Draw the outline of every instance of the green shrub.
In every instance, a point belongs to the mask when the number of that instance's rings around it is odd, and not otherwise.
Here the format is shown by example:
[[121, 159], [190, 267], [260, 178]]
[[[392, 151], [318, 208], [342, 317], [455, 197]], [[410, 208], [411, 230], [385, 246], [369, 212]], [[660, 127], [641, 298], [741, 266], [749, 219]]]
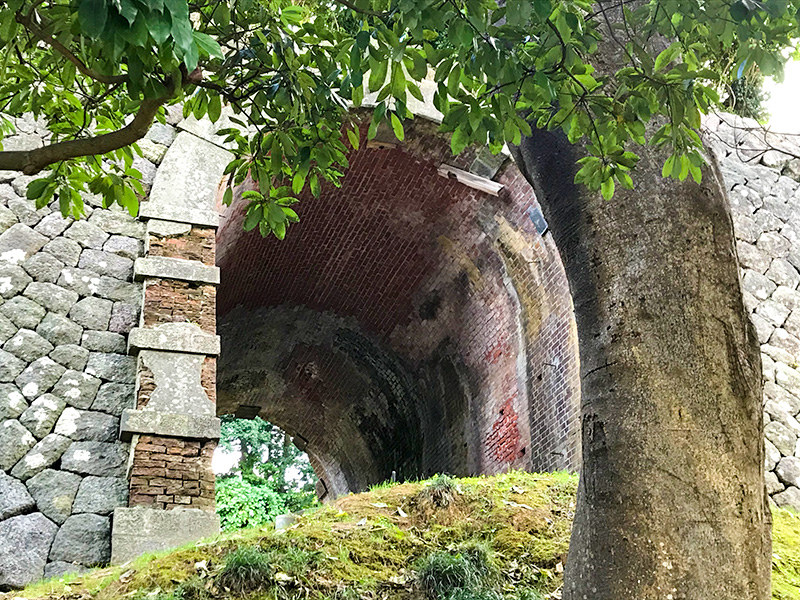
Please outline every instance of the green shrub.
[[438, 507], [444, 508], [453, 502], [457, 493], [459, 492], [458, 485], [455, 479], [445, 474], [435, 476], [425, 483], [420, 493], [422, 497]]
[[454, 553], [443, 551], [436, 551], [421, 559], [417, 565], [417, 582], [428, 598], [454, 600], [479, 600], [497, 598], [488, 586], [495, 578], [497, 570], [493, 563], [489, 548], [483, 543], [472, 543], [461, 547]]
[[271, 555], [255, 547], [245, 546], [236, 549], [226, 557], [224, 567], [216, 579], [218, 587], [230, 589], [233, 593], [248, 593], [270, 586], [274, 575]]
[[247, 527], [259, 526], [272, 522], [277, 516], [286, 512], [286, 506], [280, 495], [268, 485], [257, 485], [238, 477], [217, 478], [216, 489], [216, 510], [220, 518], [221, 526], [224, 531], [232, 531]]

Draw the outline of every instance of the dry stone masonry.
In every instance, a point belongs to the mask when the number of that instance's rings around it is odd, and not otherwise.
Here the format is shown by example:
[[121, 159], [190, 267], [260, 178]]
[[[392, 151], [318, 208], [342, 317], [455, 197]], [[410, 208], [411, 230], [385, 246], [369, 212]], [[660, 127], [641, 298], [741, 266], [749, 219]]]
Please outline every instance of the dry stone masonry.
[[[800, 161], [790, 155], [800, 155], [800, 139], [784, 136], [766, 135], [755, 122], [727, 115], [709, 118], [706, 124], [724, 177], [732, 210], [741, 270], [744, 299], [761, 346], [764, 383], [765, 461], [767, 491], [775, 504], [800, 509], [800, 391], [800, 242]], [[789, 154], [779, 153], [773, 148], [784, 148]]]
[[[150, 193], [139, 220], [117, 208], [103, 209], [96, 197], [87, 197], [87, 218], [79, 221], [61, 217], [56, 204], [38, 210], [24, 195], [29, 178], [12, 172], [0, 172], [0, 590], [22, 587], [30, 581], [118, 561], [219, 531], [213, 508], [213, 476], [209, 464], [219, 429], [215, 408], [215, 357], [220, 349], [215, 333], [213, 288], [219, 278], [214, 262], [215, 196], [227, 152], [173, 126], [181, 119], [170, 117], [172, 125], [156, 124], [140, 145], [143, 154], [133, 161]], [[4, 141], [7, 148], [39, 146], [46, 135], [32, 119], [17, 120], [17, 135]], [[177, 183], [171, 166], [157, 174], [160, 163], [171, 165], [187, 179]], [[159, 306], [149, 315], [141, 314], [144, 306]], [[175, 513], [156, 509], [179, 508]]]
[[[417, 477], [441, 470], [464, 475], [513, 469], [579, 468], [579, 385], [576, 335], [568, 289], [560, 259], [529, 186], [509, 159], [474, 150], [454, 159], [432, 123], [421, 118], [409, 125], [404, 144], [383, 133], [354, 153], [342, 189], [325, 188], [322, 200], [303, 197], [301, 220], [284, 243], [242, 232], [240, 204], [220, 213], [218, 185], [230, 155], [214, 133], [220, 126], [169, 113], [167, 123], [153, 125], [135, 161], [149, 192], [137, 219], [88, 197], [86, 220], [62, 219], [55, 205], [38, 210], [24, 196], [29, 177], [0, 171], [0, 590], [182, 544], [217, 532], [211, 459], [219, 434], [219, 415], [263, 416], [285, 428], [308, 453], [321, 479], [320, 496], [352, 492], [393, 476]], [[763, 349], [767, 487], [775, 504], [800, 507], [800, 164], [765, 149], [765, 141], [800, 153], [800, 145], [785, 137], [766, 137], [725, 115], [707, 122], [731, 198], [745, 301]], [[41, 144], [45, 134], [37, 123], [23, 118], [5, 147], [23, 148]], [[436, 113], [423, 106], [422, 115], [436, 122]]]

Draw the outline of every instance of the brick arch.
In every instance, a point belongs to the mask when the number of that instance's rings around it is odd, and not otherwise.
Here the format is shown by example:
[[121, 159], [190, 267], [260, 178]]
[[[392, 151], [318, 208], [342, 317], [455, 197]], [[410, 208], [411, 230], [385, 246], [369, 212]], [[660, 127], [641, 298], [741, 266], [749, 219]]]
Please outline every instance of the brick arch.
[[579, 393], [576, 344], [569, 292], [560, 259], [549, 234], [540, 235], [532, 221], [538, 208], [533, 192], [511, 161], [506, 161], [493, 178], [502, 187], [496, 195], [483, 190], [488, 179], [472, 186], [439, 173], [450, 166], [468, 172], [476, 157], [474, 151], [452, 158], [447, 139], [436, 133], [434, 123], [418, 119], [408, 126], [405, 142], [362, 143], [349, 157], [351, 165], [339, 189], [326, 185], [320, 198], [302, 197], [300, 219], [283, 242], [243, 232], [241, 199], [225, 212], [217, 237], [217, 263], [222, 274], [218, 297], [218, 329], [222, 342], [218, 381], [218, 412], [258, 413], [286, 429], [305, 445], [330, 493], [357, 491], [391, 476], [418, 477], [441, 471], [462, 474], [492, 473], [511, 468], [537, 469], [576, 468], [579, 450], [575, 423]]

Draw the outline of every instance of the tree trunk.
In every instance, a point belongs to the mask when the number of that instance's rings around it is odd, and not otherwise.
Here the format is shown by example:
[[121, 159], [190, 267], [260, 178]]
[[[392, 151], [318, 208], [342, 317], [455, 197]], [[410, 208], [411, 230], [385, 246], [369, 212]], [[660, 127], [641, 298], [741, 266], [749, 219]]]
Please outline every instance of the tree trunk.
[[703, 171], [703, 184], [661, 179], [662, 154], [650, 147], [641, 149], [642, 158], [634, 176], [636, 190], [619, 190], [611, 202], [572, 183], [581, 150], [556, 133], [537, 131], [515, 151], [518, 164], [534, 187], [562, 257], [573, 295], [581, 359], [583, 464], [563, 594], [565, 600], [768, 600], [770, 585], [770, 516], [763, 483], [762, 390], [759, 344], [742, 303], [731, 213], [715, 161]]

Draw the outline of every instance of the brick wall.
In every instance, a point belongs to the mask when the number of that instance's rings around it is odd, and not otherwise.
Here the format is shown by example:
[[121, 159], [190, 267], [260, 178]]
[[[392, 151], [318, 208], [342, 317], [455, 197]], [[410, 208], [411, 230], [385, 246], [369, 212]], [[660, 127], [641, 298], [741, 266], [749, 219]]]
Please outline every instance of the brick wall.
[[531, 189], [514, 165], [508, 161], [494, 179], [505, 185], [498, 198], [437, 174], [442, 162], [468, 170], [475, 151], [454, 158], [433, 124], [418, 120], [408, 126], [407, 142], [396, 147], [370, 148], [363, 139], [360, 151], [350, 154], [351, 165], [340, 189], [326, 186], [320, 199], [305, 196], [297, 207], [301, 218], [282, 242], [242, 232], [241, 204], [235, 204], [224, 216], [218, 236], [217, 256], [222, 278], [219, 294], [219, 329], [223, 342], [219, 379], [220, 412], [231, 412], [241, 404], [261, 407], [261, 414], [307, 441], [309, 453], [328, 471], [323, 476], [357, 490], [396, 473], [411, 477], [443, 470], [459, 474], [496, 472], [511, 468], [540, 469], [578, 467], [579, 443], [575, 427], [579, 394], [577, 347], [568, 288], [558, 254], [548, 234], [538, 235], [528, 212], [537, 205]]
[[131, 468], [129, 505], [163, 509], [182, 508], [214, 508], [214, 476], [210, 466], [216, 442], [173, 438], [160, 436], [141, 436], [137, 442]]

